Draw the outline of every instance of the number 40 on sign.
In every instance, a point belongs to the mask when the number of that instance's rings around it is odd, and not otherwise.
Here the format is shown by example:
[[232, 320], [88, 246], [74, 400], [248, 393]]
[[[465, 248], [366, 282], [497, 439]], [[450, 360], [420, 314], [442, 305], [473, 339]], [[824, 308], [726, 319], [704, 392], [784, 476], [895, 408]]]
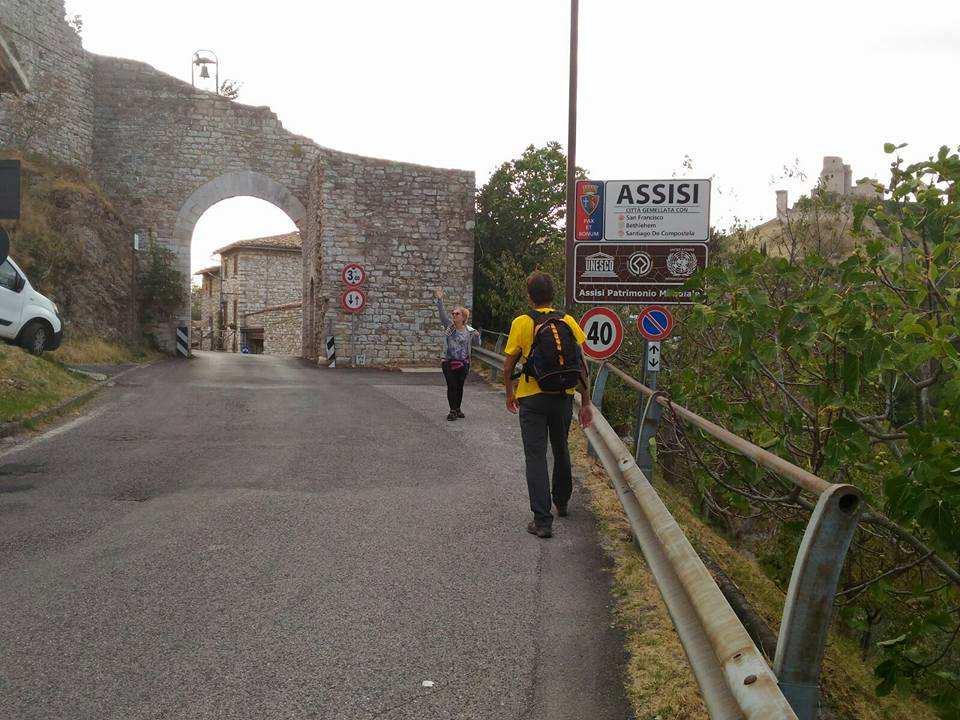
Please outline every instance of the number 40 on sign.
[[624, 338], [624, 333], [622, 323], [616, 312], [606, 307], [595, 307], [586, 312], [580, 321], [580, 325], [586, 337], [582, 347], [585, 355], [596, 360], [601, 360], [611, 357], [619, 350]]

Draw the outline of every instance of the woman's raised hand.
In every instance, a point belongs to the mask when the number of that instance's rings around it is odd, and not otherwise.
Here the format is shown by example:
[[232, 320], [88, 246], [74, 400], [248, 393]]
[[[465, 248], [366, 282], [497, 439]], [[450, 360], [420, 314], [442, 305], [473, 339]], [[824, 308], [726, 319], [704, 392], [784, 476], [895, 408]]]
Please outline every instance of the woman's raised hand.
[[438, 299], [442, 300], [444, 296], [443, 288], [437, 287], [435, 288], [434, 289], [434, 295], [436, 299]]

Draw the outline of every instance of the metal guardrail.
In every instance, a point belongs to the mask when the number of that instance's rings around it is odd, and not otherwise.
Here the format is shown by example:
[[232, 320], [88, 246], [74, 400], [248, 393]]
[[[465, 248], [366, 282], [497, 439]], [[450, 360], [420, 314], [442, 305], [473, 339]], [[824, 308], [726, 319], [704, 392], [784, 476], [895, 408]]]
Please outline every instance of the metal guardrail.
[[[814, 720], [818, 715], [820, 671], [839, 577], [863, 505], [861, 492], [853, 486], [832, 484], [759, 447], [669, 400], [663, 393], [655, 392], [611, 364], [601, 364], [593, 386], [594, 424], [584, 430], [592, 449], [609, 475], [670, 614], [691, 665], [711, 718], [747, 718], [751, 720]], [[655, 403], [818, 498], [796, 558], [779, 633], [776, 655], [771, 669], [686, 536], [638, 465], [637, 460], [599, 411], [610, 372], [647, 398], [647, 406]], [[473, 349], [476, 358], [502, 373], [504, 358], [500, 353], [481, 347]], [[649, 430], [637, 429], [637, 438], [651, 438]]]

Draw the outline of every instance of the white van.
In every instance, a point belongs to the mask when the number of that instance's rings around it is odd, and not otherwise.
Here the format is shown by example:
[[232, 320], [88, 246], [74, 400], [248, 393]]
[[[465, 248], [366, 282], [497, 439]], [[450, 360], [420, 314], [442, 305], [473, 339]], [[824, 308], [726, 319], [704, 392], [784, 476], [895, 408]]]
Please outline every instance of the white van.
[[18, 344], [34, 355], [40, 355], [46, 350], [55, 350], [60, 346], [63, 336], [63, 324], [56, 304], [32, 288], [25, 274], [9, 256], [0, 266], [0, 339], [10, 344]]

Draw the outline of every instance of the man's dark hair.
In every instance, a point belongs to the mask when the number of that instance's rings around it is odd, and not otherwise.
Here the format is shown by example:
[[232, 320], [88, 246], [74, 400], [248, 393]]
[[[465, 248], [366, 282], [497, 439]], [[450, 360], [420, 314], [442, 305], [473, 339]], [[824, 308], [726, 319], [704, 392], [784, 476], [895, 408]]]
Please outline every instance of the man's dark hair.
[[527, 291], [530, 298], [536, 305], [541, 306], [550, 303], [554, 297], [554, 283], [553, 279], [549, 274], [539, 271], [534, 271], [526, 280]]

